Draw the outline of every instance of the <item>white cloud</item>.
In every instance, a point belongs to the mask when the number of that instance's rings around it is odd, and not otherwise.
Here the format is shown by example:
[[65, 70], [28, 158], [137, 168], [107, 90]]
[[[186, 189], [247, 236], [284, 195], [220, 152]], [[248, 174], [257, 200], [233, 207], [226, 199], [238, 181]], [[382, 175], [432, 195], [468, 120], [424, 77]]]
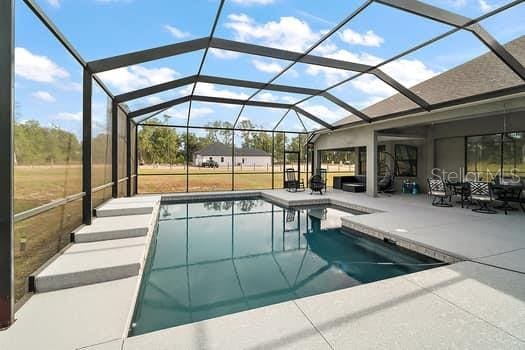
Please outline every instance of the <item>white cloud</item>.
[[159, 104], [165, 101], [161, 98], [157, 96], [149, 96], [146, 100], [147, 104], [150, 105], [154, 105]]
[[191, 109], [191, 117], [199, 117], [207, 115], [212, 114], [215, 112], [212, 108], [206, 107], [197, 107]]
[[255, 60], [252, 60], [252, 63], [257, 70], [267, 73], [276, 73], [274, 74], [280, 73], [283, 69], [283, 67], [279, 64], [275, 62], [265, 62], [261, 60], [257, 59], [253, 59]]
[[[320, 46], [316, 52], [325, 57], [340, 60], [371, 65], [374, 65], [382, 61], [381, 59], [372, 55], [365, 53], [356, 54], [347, 50], [339, 49], [335, 44], [327, 43], [327, 44]], [[323, 75], [327, 85], [333, 85], [355, 74], [355, 72], [345, 70], [313, 65], [308, 65], [306, 69], [306, 74], [313, 76]]]
[[266, 5], [271, 4], [275, 2], [275, 0], [231, 0], [235, 3], [243, 5]]
[[237, 52], [231, 51], [213, 48], [210, 48], [209, 51], [213, 55], [218, 58], [223, 59], [235, 59], [239, 57], [241, 55]]
[[105, 72], [99, 74], [100, 78], [121, 92], [134, 90], [146, 87], [148, 86], [160, 84], [169, 81], [174, 80], [179, 74], [171, 68], [164, 67], [158, 68], [147, 68], [143, 66], [138, 65], [134, 66], [121, 68]]
[[55, 8], [59, 8], [60, 6], [60, 0], [47, 0], [47, 3], [51, 6]]
[[258, 24], [250, 17], [245, 14], [230, 14], [228, 17], [228, 22], [225, 23], [225, 27], [233, 30], [235, 39], [244, 42], [255, 42], [267, 46], [281, 48], [294, 51], [304, 51], [319, 38], [322, 34], [314, 32], [306, 22], [292, 16], [282, 17], [277, 21], [271, 21], [264, 24]]
[[367, 31], [363, 34], [356, 32], [348, 28], [339, 33], [339, 36], [342, 41], [349, 44], [376, 47], [380, 46], [384, 43], [384, 39], [376, 34], [371, 30]]
[[82, 119], [82, 112], [71, 113], [69, 112], [61, 112], [51, 118], [52, 119], [56, 120], [69, 121], [81, 121]]
[[363, 75], [351, 81], [351, 85], [357, 89], [369, 95], [377, 96], [386, 97], [390, 96], [396, 93], [397, 91], [379, 79], [372, 75], [366, 74], [368, 75]]
[[[220, 97], [234, 99], [239, 99], [243, 100], [248, 98], [250, 96], [246, 93], [242, 92], [237, 92], [232, 90], [226, 89], [218, 89], [216, 85], [208, 83], [203, 83], [199, 82], [196, 87], [194, 95], [203, 96]], [[191, 94], [191, 85], [187, 89], [187, 94]]]
[[381, 69], [406, 87], [411, 87], [421, 82], [430, 79], [441, 72], [434, 71], [425, 65], [422, 61], [415, 59], [400, 59], [384, 65]]
[[[415, 59], [398, 59], [383, 66], [381, 69], [407, 87], [411, 87], [440, 73], [429, 68], [422, 61]], [[351, 62], [359, 63], [374, 66], [380, 64], [385, 59], [366, 53], [355, 53], [344, 49], [340, 49], [334, 44], [329, 42], [319, 47], [315, 52], [325, 57]], [[357, 89], [365, 93], [377, 96], [387, 97], [396, 92], [392, 88], [378, 79], [376, 79], [372, 76], [364, 76], [356, 79], [352, 81], [352, 85]], [[311, 65], [306, 68], [306, 73], [313, 76], [323, 75], [328, 85], [333, 85], [355, 74], [355, 72]]]
[[32, 96], [45, 102], [55, 102], [56, 100], [56, 99], [53, 95], [46, 91], [37, 91], [33, 93], [32, 92]]
[[22, 47], [17, 47], [15, 50], [15, 73], [20, 76], [26, 79], [38, 82], [52, 83], [57, 81], [57, 79], [64, 79], [69, 77], [70, 75], [65, 69], [59, 66], [48, 57], [34, 54]]
[[178, 119], [182, 119], [186, 120], [188, 116], [188, 104], [183, 104], [183, 105], [172, 107], [165, 112], [168, 116], [173, 117]]
[[271, 102], [275, 102], [277, 99], [277, 97], [273, 94], [269, 92], [262, 92], [256, 95], [258, 96], [255, 99], [255, 100], [260, 101]]
[[478, 4], [482, 12], [485, 13], [489, 12], [495, 9], [497, 7], [484, 0], [478, 0]]
[[318, 104], [310, 104], [308, 102], [299, 105], [300, 107], [314, 115], [326, 121], [331, 122], [335, 121], [348, 116], [350, 113], [342, 109], [329, 109], [327, 106]]
[[174, 38], [181, 39], [188, 37], [192, 34], [188, 33], [190, 32], [186, 32], [174, 26], [169, 25], [165, 25], [164, 27], [166, 31], [168, 31]]

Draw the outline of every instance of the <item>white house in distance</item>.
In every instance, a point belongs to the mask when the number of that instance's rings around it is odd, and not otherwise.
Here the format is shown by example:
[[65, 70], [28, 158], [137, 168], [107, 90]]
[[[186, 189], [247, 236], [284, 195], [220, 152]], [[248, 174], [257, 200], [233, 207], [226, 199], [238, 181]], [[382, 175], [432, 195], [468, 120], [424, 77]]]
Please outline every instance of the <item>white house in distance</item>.
[[239, 148], [235, 148], [235, 162], [232, 161], [232, 148], [230, 145], [226, 145], [222, 143], [213, 143], [201, 149], [193, 154], [193, 164], [196, 166], [201, 166], [203, 162], [210, 160], [216, 161], [219, 167], [228, 167], [235, 163], [235, 166], [258, 167], [271, 167], [271, 154], [259, 149]]

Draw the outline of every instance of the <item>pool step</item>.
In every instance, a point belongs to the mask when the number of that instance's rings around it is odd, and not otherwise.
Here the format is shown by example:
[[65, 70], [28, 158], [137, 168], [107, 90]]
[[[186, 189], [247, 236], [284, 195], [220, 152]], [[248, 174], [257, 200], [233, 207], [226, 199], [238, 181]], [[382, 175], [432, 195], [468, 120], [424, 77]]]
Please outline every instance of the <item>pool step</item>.
[[144, 215], [134, 215], [96, 218], [93, 220], [92, 225], [84, 226], [74, 233], [74, 241], [78, 243], [83, 243], [128, 238], [138, 237], [146, 235], [150, 226], [152, 219], [152, 215], [148, 214]]
[[137, 275], [145, 258], [146, 242], [146, 237], [136, 237], [134, 238], [120, 239], [86, 243], [76, 243], [71, 245], [53, 261], [43, 267], [32, 276], [34, 292], [45, 292], [109, 281]]
[[138, 197], [131, 197], [112, 199], [95, 209], [95, 213], [97, 217], [111, 217], [116, 216], [139, 215], [151, 214], [155, 206], [160, 200], [161, 196], [140, 196]]

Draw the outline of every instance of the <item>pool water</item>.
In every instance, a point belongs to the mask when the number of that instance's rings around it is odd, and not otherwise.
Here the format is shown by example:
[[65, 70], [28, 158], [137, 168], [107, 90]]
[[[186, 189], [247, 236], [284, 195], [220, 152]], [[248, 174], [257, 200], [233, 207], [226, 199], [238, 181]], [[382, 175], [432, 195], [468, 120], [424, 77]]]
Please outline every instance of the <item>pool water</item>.
[[422, 270], [436, 266], [437, 261], [402, 250], [395, 246], [356, 234], [343, 232], [338, 228], [337, 217], [341, 215], [360, 215], [352, 212], [343, 213], [339, 210], [327, 208], [286, 209], [260, 199], [249, 199], [161, 205], [157, 232], [153, 239], [136, 307], [130, 335], [136, 335], [285, 301], [354, 286]]

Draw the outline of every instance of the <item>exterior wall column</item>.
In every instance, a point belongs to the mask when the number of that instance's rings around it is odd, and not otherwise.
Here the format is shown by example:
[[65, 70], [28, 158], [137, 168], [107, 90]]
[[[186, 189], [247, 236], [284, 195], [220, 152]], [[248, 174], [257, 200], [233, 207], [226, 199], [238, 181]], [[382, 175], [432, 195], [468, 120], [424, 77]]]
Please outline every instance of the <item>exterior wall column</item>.
[[435, 156], [436, 158], [435, 150], [434, 131], [432, 126], [429, 126], [427, 130], [426, 141], [425, 146], [426, 144], [425, 163], [425, 174], [420, 174], [420, 185], [422, 189], [426, 189], [427, 185], [426, 183], [426, 179], [432, 176], [432, 170], [436, 165]]
[[377, 143], [377, 132], [374, 130], [370, 130], [367, 136], [366, 151], [367, 156], [366, 167], [367, 180], [366, 181], [367, 194], [373, 197], [377, 197], [377, 176], [378, 166]]

